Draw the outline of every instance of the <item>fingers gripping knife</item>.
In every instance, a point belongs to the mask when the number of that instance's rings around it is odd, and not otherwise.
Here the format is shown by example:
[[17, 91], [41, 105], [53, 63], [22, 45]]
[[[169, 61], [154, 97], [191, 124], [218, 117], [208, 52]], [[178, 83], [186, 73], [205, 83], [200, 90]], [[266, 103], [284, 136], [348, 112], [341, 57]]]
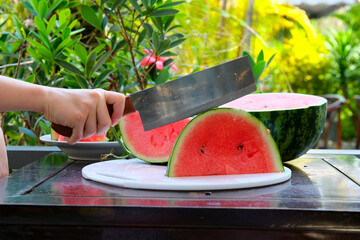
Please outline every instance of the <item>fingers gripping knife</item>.
[[[140, 91], [134, 93], [126, 97], [123, 115], [138, 111], [145, 130], [149, 130], [178, 121], [185, 118], [192, 116], [204, 111], [224, 104], [248, 94], [256, 90], [256, 85], [250, 63], [249, 58], [245, 56], [180, 78]], [[72, 129], [68, 127], [52, 123], [51, 127], [58, 133], [69, 138], [72, 134]], [[113, 111], [112, 105], [108, 105], [109, 114], [111, 115]]]

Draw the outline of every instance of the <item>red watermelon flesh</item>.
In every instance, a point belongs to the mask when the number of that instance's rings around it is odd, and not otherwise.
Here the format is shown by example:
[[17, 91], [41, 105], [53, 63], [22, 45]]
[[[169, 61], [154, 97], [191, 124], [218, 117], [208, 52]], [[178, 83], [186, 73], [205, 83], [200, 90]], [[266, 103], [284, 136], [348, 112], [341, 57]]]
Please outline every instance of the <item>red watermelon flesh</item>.
[[[104, 134], [96, 135], [95, 134], [87, 138], [80, 139], [79, 142], [102, 142], [107, 140], [106, 135], [106, 133], [102, 133]], [[66, 141], [65, 137], [61, 135], [58, 136], [58, 141]]]
[[281, 110], [292, 109], [307, 108], [310, 106], [322, 105], [324, 103], [324, 99], [320, 97], [312, 95], [299, 94], [287, 93], [267, 93], [265, 94], [254, 94], [248, 95], [225, 104], [222, 106], [229, 108], [234, 108], [241, 109], [247, 111], [260, 111]]
[[219, 108], [204, 112], [193, 119], [184, 129], [177, 139], [168, 164], [168, 177], [174, 177], [216, 175], [243, 174], [279, 172], [284, 171], [283, 165], [276, 145], [267, 128], [256, 118], [244, 111], [235, 109], [225, 108]]
[[124, 117], [119, 122], [120, 126], [120, 130], [122, 135], [123, 140], [127, 148], [131, 151], [133, 155], [142, 160], [154, 163], [161, 163], [168, 162], [169, 157], [175, 142], [178, 136], [185, 126], [189, 123], [191, 119], [189, 118], [170, 124], [154, 129], [148, 131], [144, 131], [141, 121], [139, 113], [135, 112]]

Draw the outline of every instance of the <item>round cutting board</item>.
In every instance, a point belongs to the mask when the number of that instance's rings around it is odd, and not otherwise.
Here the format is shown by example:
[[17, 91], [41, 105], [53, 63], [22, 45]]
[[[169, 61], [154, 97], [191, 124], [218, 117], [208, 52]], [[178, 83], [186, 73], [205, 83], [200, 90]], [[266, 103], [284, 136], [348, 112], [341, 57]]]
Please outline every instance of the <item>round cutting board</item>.
[[221, 175], [190, 177], [172, 177], [170, 178], [166, 176], [167, 166], [155, 165], [136, 159], [131, 159], [129, 160], [113, 160], [95, 163], [85, 166], [82, 170], [82, 176], [86, 179], [121, 187], [138, 189], [167, 190], [193, 191], [200, 190], [217, 190], [236, 189], [257, 187], [275, 184], [283, 182], [291, 178], [291, 170], [285, 167], [285, 172], [269, 173], [246, 174], [230, 175]]

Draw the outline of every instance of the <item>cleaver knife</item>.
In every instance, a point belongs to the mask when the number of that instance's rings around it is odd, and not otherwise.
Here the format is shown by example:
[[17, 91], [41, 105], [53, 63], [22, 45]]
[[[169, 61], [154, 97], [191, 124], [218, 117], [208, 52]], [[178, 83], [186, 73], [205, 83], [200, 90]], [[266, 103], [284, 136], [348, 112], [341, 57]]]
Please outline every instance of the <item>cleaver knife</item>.
[[[195, 115], [202, 112], [224, 104], [248, 94], [256, 90], [256, 85], [253, 73], [248, 56], [244, 56], [198, 72], [190, 74], [180, 78], [140, 91], [128, 95], [125, 99], [125, 108], [122, 116], [138, 111], [145, 131], [160, 127]], [[69, 138], [72, 134], [72, 129], [68, 127], [52, 123], [51, 126], [56, 132]], [[107, 105], [111, 117], [113, 110], [111, 105]]]

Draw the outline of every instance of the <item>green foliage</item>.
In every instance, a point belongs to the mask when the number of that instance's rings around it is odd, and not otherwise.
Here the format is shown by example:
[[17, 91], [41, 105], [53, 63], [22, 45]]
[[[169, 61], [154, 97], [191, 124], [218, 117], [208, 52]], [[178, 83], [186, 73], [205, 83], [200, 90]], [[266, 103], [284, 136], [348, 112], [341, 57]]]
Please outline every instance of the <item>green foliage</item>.
[[[243, 56], [248, 56], [250, 61], [250, 62], [253, 72], [256, 84], [258, 85], [260, 84], [260, 77], [265, 71], [267, 69], [274, 58], [276, 54], [274, 54], [270, 57], [268, 61], [265, 61], [264, 58], [264, 53], [262, 49], [259, 53], [257, 58], [255, 62], [255, 59], [249, 53], [245, 51], [243, 52]], [[259, 90], [259, 85], [258, 87]]]
[[327, 41], [327, 46], [330, 52], [329, 57], [332, 63], [330, 74], [336, 88], [335, 93], [343, 95], [347, 100], [347, 104], [343, 107], [342, 116], [343, 123], [342, 132], [343, 138], [346, 139], [354, 138], [356, 133], [355, 129], [358, 113], [358, 108], [354, 96], [360, 94], [360, 64], [358, 60], [360, 56], [360, 49], [359, 45], [360, 33], [360, 23], [359, 25], [360, 17], [360, 6], [357, 4], [352, 6], [346, 11], [340, 14], [334, 14], [335, 17], [345, 23], [345, 28], [338, 31], [333, 30], [329, 35]]
[[[175, 52], [171, 52], [185, 40], [185, 35], [176, 32], [181, 26], [173, 22], [179, 12], [176, 8], [184, 1], [141, 0], [141, 2], [133, 0], [72, 1], [64, 0], [21, 0], [19, 4], [9, 8], [10, 0], [1, 4], [0, 26], [2, 31], [0, 35], [0, 65], [1, 74], [29, 82], [46, 86], [72, 88], [101, 88], [114, 91], [131, 92], [168, 81], [174, 77], [173, 73]], [[4, 131], [8, 144], [34, 145], [39, 143], [38, 139], [41, 135], [50, 133], [49, 123], [40, 114], [31, 112], [0, 113], [4, 122]], [[143, 59], [151, 59], [155, 61], [142, 63]], [[157, 67], [161, 61], [161, 68]]]
[[309, 41], [305, 33], [301, 29], [295, 28], [290, 31], [292, 37], [288, 39], [284, 39], [281, 43], [277, 42], [276, 46], [278, 50], [278, 56], [271, 69], [272, 76], [271, 81], [266, 81], [266, 91], [275, 92], [281, 92], [285, 91], [320, 95], [332, 92], [335, 87], [333, 83], [333, 79], [329, 77], [329, 69], [331, 69], [331, 62], [327, 57], [329, 51], [324, 47], [325, 43], [325, 38], [319, 34], [313, 41]]

